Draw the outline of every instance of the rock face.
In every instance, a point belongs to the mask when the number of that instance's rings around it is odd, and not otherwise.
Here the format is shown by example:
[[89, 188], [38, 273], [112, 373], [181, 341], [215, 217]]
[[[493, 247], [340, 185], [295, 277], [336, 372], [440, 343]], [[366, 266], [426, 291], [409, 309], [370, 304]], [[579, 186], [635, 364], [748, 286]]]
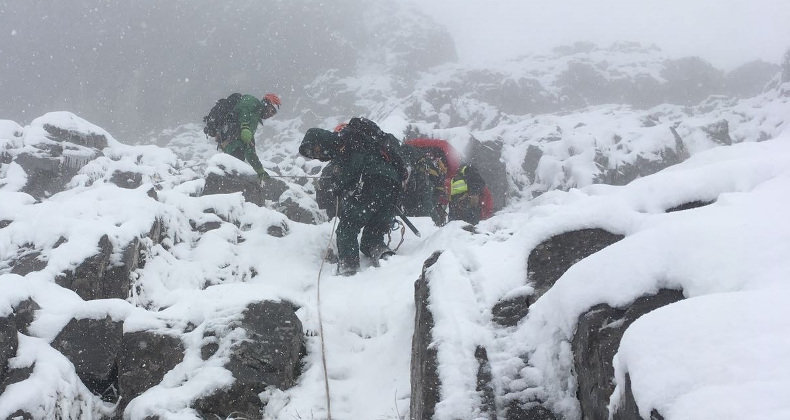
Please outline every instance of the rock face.
[[225, 418], [233, 414], [242, 415], [247, 418], [258, 418], [262, 404], [258, 394], [270, 386], [285, 390], [294, 384], [300, 370], [300, 359], [305, 350], [301, 323], [294, 313], [294, 307], [286, 302], [265, 301], [248, 305], [239, 326], [246, 331], [246, 338], [234, 347], [229, 361], [225, 366], [233, 375], [235, 380], [229, 388], [222, 389], [208, 397], [199, 400], [194, 404], [200, 412], [207, 416]]
[[140, 249], [140, 241], [136, 238], [125, 247], [121, 253], [122, 257], [120, 265], [113, 265], [110, 260], [114, 249], [107, 235], [100, 237], [98, 245], [99, 251], [93, 256], [88, 258], [73, 270], [64, 273], [56, 278], [56, 282], [63, 287], [73, 290], [84, 300], [112, 298], [125, 299], [129, 293], [131, 273], [138, 268], [141, 260]]
[[17, 330], [13, 322], [10, 318], [6, 317], [4, 318], [0, 318], [0, 343], [3, 343], [0, 347], [0, 385], [4, 382], [9, 370], [8, 365], [8, 360], [16, 355], [18, 343], [17, 338]]
[[415, 303], [416, 309], [414, 331], [412, 341], [411, 368], [411, 385], [410, 418], [414, 420], [427, 420], [432, 418], [435, 411], [435, 407], [439, 400], [440, 385], [438, 375], [437, 347], [429, 345], [433, 342], [431, 330], [432, 331], [434, 324], [433, 316], [428, 307], [430, 292], [427, 278], [425, 273], [427, 268], [435, 264], [441, 254], [437, 252], [424, 262], [422, 276], [415, 283]]
[[124, 334], [121, 341], [121, 347], [118, 359], [118, 382], [121, 398], [118, 413], [122, 413], [124, 408], [129, 402], [151, 387], [160, 383], [166, 373], [183, 360], [184, 347], [180, 338], [161, 334], [149, 331], [142, 331]]
[[497, 414], [492, 377], [491, 367], [485, 347], [479, 345], [475, 351], [475, 357], [478, 363], [478, 369], [476, 381], [476, 391], [482, 396], [481, 401], [481, 415], [490, 420], [497, 420]]
[[267, 179], [262, 187], [257, 177], [234, 174], [229, 174], [219, 175], [213, 172], [208, 174], [203, 191], [202, 195], [219, 194], [225, 194], [237, 192], [241, 191], [246, 201], [253, 203], [259, 206], [264, 206], [266, 200], [275, 201], [288, 189], [285, 183], [276, 179]]
[[[637, 405], [634, 398], [631, 385], [630, 375], [626, 374], [625, 379], [625, 396], [622, 403], [617, 408], [613, 415], [613, 420], [628, 420], [641, 419], [638, 406]], [[650, 414], [650, 420], [664, 420], [664, 418], [657, 410], [653, 409]]]
[[73, 319], [64, 327], [51, 344], [53, 348], [57, 349], [73, 363], [77, 374], [89, 390], [93, 393], [107, 398], [112, 401], [117, 400], [117, 395], [111, 394], [113, 390], [118, 388], [118, 370], [117, 361], [122, 339], [122, 323], [107, 317], [103, 319]]
[[681, 291], [662, 289], [656, 295], [643, 296], [625, 308], [615, 308], [602, 304], [594, 307], [580, 316], [572, 345], [574, 364], [578, 385], [577, 394], [584, 419], [608, 419], [608, 406], [610, 397], [614, 389], [613, 379], [614, 373], [612, 360], [619, 347], [619, 343], [626, 329], [639, 317], [660, 307], [682, 300], [684, 297]]
[[528, 258], [528, 281], [536, 288], [532, 298], [536, 300], [541, 296], [574, 264], [584, 258], [624, 238], [624, 235], [614, 234], [599, 228], [583, 229], [564, 233], [553, 237], [541, 243], [532, 250]]

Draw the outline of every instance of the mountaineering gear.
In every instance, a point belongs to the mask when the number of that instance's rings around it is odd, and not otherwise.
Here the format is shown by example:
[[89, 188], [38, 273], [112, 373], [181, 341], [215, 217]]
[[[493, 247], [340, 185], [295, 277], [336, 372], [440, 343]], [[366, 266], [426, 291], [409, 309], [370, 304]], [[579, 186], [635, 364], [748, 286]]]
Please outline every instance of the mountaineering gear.
[[396, 209], [396, 214], [401, 218], [404, 223], [417, 237], [421, 237], [420, 233], [417, 229], [411, 222], [404, 213], [403, 210], [396, 206], [395, 211]]
[[205, 124], [204, 131], [207, 136], [215, 137], [218, 144], [218, 149], [250, 164], [260, 179], [264, 179], [269, 177], [268, 173], [264, 170], [255, 150], [255, 143], [254, 134], [257, 129], [259, 122], [276, 114], [281, 101], [275, 94], [266, 94], [261, 102], [252, 95], [236, 93], [232, 93], [228, 98], [219, 99], [204, 120]]
[[203, 119], [205, 126], [203, 131], [208, 136], [215, 137], [219, 144], [233, 139], [236, 135], [235, 131], [238, 127], [238, 117], [234, 109], [243, 95], [238, 93], [234, 93], [226, 98], [222, 98], [218, 100], [209, 112]]

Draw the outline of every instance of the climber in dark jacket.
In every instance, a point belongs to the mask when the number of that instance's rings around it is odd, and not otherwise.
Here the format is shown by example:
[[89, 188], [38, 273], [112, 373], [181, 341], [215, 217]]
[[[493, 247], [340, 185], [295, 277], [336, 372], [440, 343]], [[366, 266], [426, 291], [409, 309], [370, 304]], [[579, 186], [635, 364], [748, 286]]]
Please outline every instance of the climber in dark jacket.
[[235, 93], [230, 96], [236, 102], [232, 109], [233, 117], [221, 122], [220, 128], [214, 133], [204, 130], [207, 134], [215, 136], [218, 143], [218, 148], [224, 152], [249, 163], [255, 171], [261, 180], [269, 177], [268, 173], [264, 170], [255, 150], [254, 134], [257, 129], [259, 122], [275, 115], [281, 103], [280, 98], [272, 93], [266, 94], [260, 101], [253, 95]]
[[[390, 230], [395, 214], [395, 209], [401, 193], [402, 183], [406, 180], [393, 161], [401, 157], [392, 156], [382, 150], [363, 150], [353, 145], [360, 143], [354, 136], [362, 135], [350, 127], [338, 127], [337, 132], [314, 128], [308, 130], [300, 147], [300, 154], [310, 158], [316, 158], [326, 161], [331, 161], [331, 173], [321, 175], [330, 177], [331, 181], [330, 189], [340, 202], [339, 221], [337, 229], [338, 273], [344, 275], [353, 275], [360, 267], [359, 251], [371, 259], [374, 265], [381, 259], [395, 254], [384, 242], [384, 235]], [[361, 242], [356, 241], [360, 231], [362, 231]]]

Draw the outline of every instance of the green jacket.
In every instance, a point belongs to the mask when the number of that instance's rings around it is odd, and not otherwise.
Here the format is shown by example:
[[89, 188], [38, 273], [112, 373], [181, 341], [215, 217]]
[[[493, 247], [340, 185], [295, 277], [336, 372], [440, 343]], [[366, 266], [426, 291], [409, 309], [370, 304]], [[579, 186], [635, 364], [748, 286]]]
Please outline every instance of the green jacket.
[[234, 108], [234, 110], [238, 116], [239, 126], [239, 137], [230, 141], [222, 147], [223, 152], [227, 153], [248, 162], [259, 175], [265, 172], [255, 150], [254, 134], [257, 129], [264, 108], [264, 104], [254, 96], [245, 94], [239, 101]]

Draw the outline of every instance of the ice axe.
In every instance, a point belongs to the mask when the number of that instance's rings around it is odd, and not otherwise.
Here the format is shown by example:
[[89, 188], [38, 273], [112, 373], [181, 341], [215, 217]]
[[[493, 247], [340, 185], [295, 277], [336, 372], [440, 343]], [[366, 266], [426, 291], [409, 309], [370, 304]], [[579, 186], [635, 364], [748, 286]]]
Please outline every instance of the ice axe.
[[403, 212], [403, 211], [400, 207], [396, 206], [395, 208], [397, 214], [405, 224], [417, 237], [421, 237], [420, 233]]

